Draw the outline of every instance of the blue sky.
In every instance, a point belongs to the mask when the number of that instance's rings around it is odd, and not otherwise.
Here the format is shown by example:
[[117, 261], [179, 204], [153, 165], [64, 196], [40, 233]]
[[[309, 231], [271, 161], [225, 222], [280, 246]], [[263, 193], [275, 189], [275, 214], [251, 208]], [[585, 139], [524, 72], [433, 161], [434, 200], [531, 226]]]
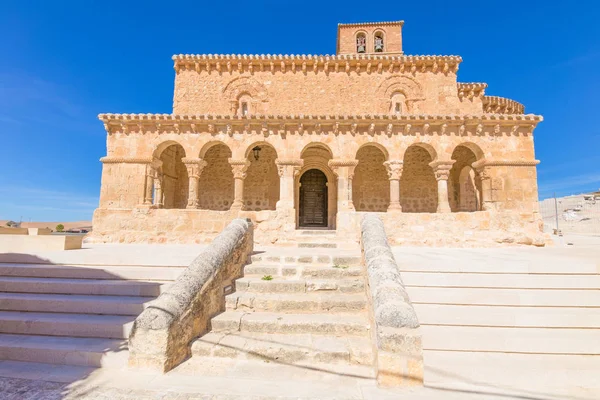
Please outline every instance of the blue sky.
[[5, 1], [0, 6], [0, 145], [0, 219], [56, 221], [90, 219], [98, 201], [101, 167], [98, 159], [105, 154], [105, 132], [96, 115], [103, 112], [126, 113], [171, 113], [174, 72], [170, 56], [181, 53], [334, 54], [337, 22], [404, 20], [404, 49], [406, 54], [439, 54], [463, 56], [459, 72], [460, 82], [488, 82], [487, 94], [509, 97], [525, 104], [526, 112], [544, 115], [545, 120], [535, 131], [536, 157], [542, 161], [538, 169], [541, 198], [600, 189], [600, 130], [597, 123], [600, 87], [600, 1], [549, 2], [545, 1], [397, 1], [265, 1], [109, 1], [105, 0], [51, 1]]

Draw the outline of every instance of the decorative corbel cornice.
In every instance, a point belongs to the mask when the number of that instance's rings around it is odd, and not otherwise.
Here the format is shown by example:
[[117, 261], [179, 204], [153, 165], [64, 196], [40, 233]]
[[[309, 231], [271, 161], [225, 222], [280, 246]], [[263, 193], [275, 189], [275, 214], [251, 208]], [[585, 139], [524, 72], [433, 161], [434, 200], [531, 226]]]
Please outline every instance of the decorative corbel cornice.
[[153, 162], [153, 157], [118, 157], [106, 156], [99, 159], [104, 164], [124, 163], [133, 164], [149, 164]]
[[496, 166], [506, 166], [527, 167], [536, 166], [541, 162], [538, 160], [507, 160], [485, 159], [485, 158], [471, 164], [474, 169], [480, 169], [485, 167]]

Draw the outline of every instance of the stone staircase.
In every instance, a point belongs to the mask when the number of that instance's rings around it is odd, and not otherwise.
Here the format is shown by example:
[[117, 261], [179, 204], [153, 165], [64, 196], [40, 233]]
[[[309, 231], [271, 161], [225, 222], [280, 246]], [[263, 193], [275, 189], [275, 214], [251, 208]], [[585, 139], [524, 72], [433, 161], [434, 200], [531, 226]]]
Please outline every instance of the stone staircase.
[[156, 298], [166, 286], [183, 271], [183, 267], [108, 265], [71, 265], [0, 263], [0, 359], [26, 362], [73, 365], [91, 367], [122, 367], [127, 365], [127, 340], [134, 320], [142, 311], [147, 303]]
[[236, 291], [226, 296], [226, 311], [212, 319], [212, 330], [195, 341], [192, 346], [192, 362], [198, 364], [214, 362], [215, 358], [268, 362], [333, 371], [339, 366], [356, 367], [354, 372], [366, 377], [373, 377], [373, 359], [364, 272], [359, 256], [332, 256], [320, 249], [309, 251], [300, 249], [291, 251], [270, 251], [252, 256], [252, 263], [245, 266], [244, 276], [236, 281]]
[[418, 249], [396, 248], [394, 252], [408, 293], [417, 313], [422, 328], [425, 368], [425, 385], [449, 390], [462, 390], [500, 393], [537, 398], [583, 396], [590, 395], [583, 387], [600, 389], [598, 374], [600, 370], [600, 271], [598, 261], [564, 257], [560, 249], [456, 249]]

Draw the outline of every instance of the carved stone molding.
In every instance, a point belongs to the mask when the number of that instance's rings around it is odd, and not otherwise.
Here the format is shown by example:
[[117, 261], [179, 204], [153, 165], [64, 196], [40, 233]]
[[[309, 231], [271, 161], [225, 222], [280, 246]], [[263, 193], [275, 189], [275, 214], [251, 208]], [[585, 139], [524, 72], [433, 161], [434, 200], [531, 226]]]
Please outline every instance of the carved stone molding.
[[514, 166], [529, 167], [538, 165], [541, 162], [538, 160], [499, 160], [487, 159], [483, 159], [473, 163], [472, 166], [475, 169], [477, 169], [488, 166]]
[[185, 165], [187, 169], [189, 177], [199, 178], [204, 168], [207, 164], [207, 162], [201, 159], [183, 158], [182, 157], [182, 161]]
[[343, 167], [350, 166], [354, 167], [358, 164], [358, 160], [352, 159], [332, 159], [328, 161], [328, 165], [333, 168], [338, 167]]
[[403, 161], [399, 160], [389, 160], [391, 161], [386, 161], [383, 163], [387, 170], [389, 180], [399, 180], [401, 177], [403, 169]]
[[153, 157], [114, 157], [106, 156], [99, 159], [103, 164], [119, 163], [142, 164], [149, 164], [153, 162]]

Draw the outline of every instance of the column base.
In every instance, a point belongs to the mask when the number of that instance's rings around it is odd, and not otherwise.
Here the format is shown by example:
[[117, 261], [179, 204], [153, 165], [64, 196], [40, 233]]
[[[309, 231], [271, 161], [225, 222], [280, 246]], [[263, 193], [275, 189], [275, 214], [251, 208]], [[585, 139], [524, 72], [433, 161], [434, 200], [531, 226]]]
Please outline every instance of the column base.
[[400, 204], [401, 203], [391, 203], [388, 207], [387, 211], [390, 212], [402, 212], [402, 208]]

